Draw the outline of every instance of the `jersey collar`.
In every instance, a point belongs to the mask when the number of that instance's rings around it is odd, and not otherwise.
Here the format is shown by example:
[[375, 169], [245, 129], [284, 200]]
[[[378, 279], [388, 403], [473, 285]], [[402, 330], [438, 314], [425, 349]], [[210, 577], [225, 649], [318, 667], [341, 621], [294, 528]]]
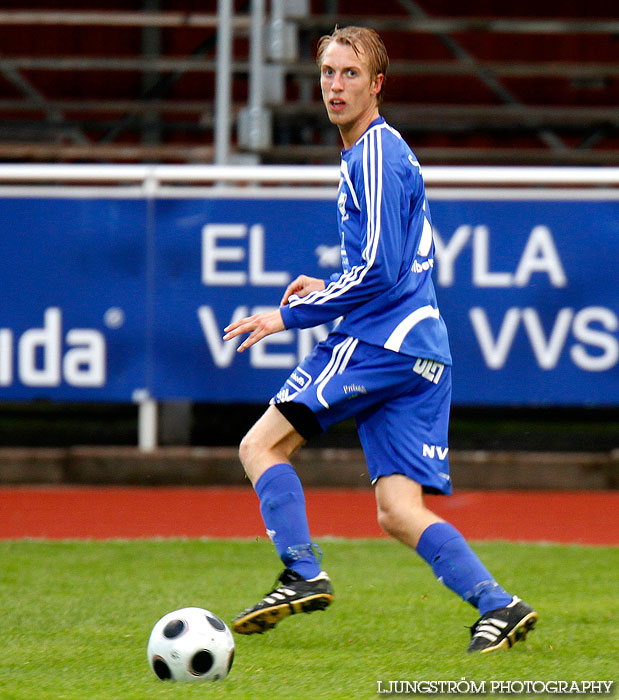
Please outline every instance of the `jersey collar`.
[[346, 153], [351, 150], [355, 146], [361, 142], [364, 137], [371, 129], [380, 124], [385, 123], [385, 117], [379, 116], [369, 124], [368, 128], [364, 132], [360, 138], [348, 149], [342, 149], [341, 153], [342, 155]]

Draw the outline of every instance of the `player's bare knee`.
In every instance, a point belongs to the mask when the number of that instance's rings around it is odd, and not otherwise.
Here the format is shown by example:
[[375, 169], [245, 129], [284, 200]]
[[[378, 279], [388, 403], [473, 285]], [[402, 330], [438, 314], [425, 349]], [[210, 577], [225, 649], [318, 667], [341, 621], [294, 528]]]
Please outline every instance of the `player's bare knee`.
[[377, 521], [382, 530], [386, 533], [392, 535], [391, 528], [391, 520], [388, 513], [378, 508], [377, 517]]
[[269, 436], [258, 426], [254, 426], [245, 436], [241, 441], [239, 448], [239, 457], [241, 462], [250, 481], [255, 485], [260, 476], [271, 466], [284, 460], [273, 444], [273, 439]]
[[261, 452], [261, 443], [257, 438], [254, 431], [250, 430], [242, 439], [239, 446], [239, 458], [249, 477], [250, 475], [248, 470], [251, 470], [251, 466], [257, 459]]
[[239, 445], [238, 454], [240, 462], [244, 466], [248, 457], [248, 446], [246, 441], [247, 435], [241, 441]]
[[380, 504], [379, 502], [377, 510], [377, 520], [380, 527], [388, 534], [397, 538], [402, 526], [402, 519], [401, 515], [395, 507], [391, 504]]
[[409, 546], [415, 548], [422, 533], [426, 527], [434, 522], [440, 521], [440, 518], [420, 504], [413, 502], [404, 502], [396, 500], [387, 500], [383, 502], [378, 501], [377, 519], [380, 526], [387, 534]]

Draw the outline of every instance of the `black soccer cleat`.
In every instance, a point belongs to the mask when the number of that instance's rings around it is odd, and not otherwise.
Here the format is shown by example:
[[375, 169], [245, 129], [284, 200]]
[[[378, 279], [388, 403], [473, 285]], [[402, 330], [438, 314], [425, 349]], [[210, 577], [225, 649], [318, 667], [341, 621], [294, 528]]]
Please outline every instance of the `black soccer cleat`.
[[282, 585], [274, 589], [255, 605], [240, 613], [233, 621], [233, 630], [240, 634], [247, 634], [262, 633], [274, 627], [279, 621], [288, 616], [299, 613], [308, 613], [328, 607], [334, 598], [332, 585], [326, 572], [322, 571], [314, 579], [306, 580], [293, 570], [286, 568], [278, 578]]
[[509, 649], [518, 641], [523, 641], [526, 637], [527, 633], [534, 628], [539, 614], [515, 595], [511, 603], [503, 608], [491, 611], [482, 616], [471, 628], [471, 641], [468, 647], [467, 652], [487, 653], [500, 649]]

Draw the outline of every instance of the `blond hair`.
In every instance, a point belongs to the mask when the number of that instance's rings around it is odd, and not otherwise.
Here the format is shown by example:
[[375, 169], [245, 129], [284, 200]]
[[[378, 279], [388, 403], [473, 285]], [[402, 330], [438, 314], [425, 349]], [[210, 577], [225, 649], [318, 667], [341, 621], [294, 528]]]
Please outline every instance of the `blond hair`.
[[370, 71], [372, 79], [376, 78], [380, 73], [384, 76], [380, 92], [376, 97], [379, 104], [382, 100], [385, 81], [389, 64], [389, 60], [386, 48], [381, 38], [376, 31], [370, 28], [354, 26], [340, 28], [336, 26], [331, 34], [322, 36], [318, 42], [316, 59], [317, 65], [321, 67], [324, 54], [329, 44], [334, 41], [338, 43], [350, 46], [358, 57], [362, 53]]

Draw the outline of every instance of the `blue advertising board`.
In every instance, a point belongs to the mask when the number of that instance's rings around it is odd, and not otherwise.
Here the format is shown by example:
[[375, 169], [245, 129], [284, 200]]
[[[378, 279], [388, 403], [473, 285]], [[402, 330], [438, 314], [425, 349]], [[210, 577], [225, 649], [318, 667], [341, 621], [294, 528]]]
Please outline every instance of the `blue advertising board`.
[[[340, 267], [334, 199], [184, 198], [136, 199], [0, 198], [0, 272], [4, 284], [0, 312], [0, 399], [19, 400], [43, 397], [53, 400], [130, 401], [136, 390], [145, 389], [157, 400], [183, 399], [213, 402], [266, 402], [327, 328], [291, 330], [266, 338], [243, 355], [236, 352], [236, 344], [222, 341], [223, 328], [234, 319], [278, 304], [285, 286], [300, 273], [327, 278]], [[619, 201], [431, 199], [436, 245], [434, 275], [439, 305], [449, 330], [454, 364], [454, 403], [484, 405], [619, 405], [619, 286], [615, 269], [619, 254]]]
[[234, 320], [269, 307], [277, 307], [286, 285], [300, 273], [327, 278], [339, 265], [339, 243], [335, 254], [322, 259], [316, 251], [328, 242], [334, 219], [333, 209], [322, 202], [294, 201], [218, 200], [200, 201], [158, 200], [156, 211], [156, 254], [154, 355], [157, 359], [153, 379], [153, 396], [200, 397], [210, 401], [267, 401], [298, 362], [310, 351], [317, 334], [323, 338], [329, 329], [290, 330], [269, 337], [243, 354], [236, 353], [237, 342], [223, 342], [223, 328]]
[[433, 203], [436, 249], [436, 282], [439, 304], [449, 329], [454, 365], [454, 402], [464, 404], [514, 404], [613, 405], [619, 403], [619, 285], [616, 270], [619, 248], [619, 203], [592, 201], [439, 201]]
[[0, 277], [3, 281], [0, 308], [0, 399], [34, 399], [106, 401], [131, 400], [133, 388], [146, 386], [146, 263], [147, 259], [146, 202], [138, 200], [42, 199], [0, 199]]

